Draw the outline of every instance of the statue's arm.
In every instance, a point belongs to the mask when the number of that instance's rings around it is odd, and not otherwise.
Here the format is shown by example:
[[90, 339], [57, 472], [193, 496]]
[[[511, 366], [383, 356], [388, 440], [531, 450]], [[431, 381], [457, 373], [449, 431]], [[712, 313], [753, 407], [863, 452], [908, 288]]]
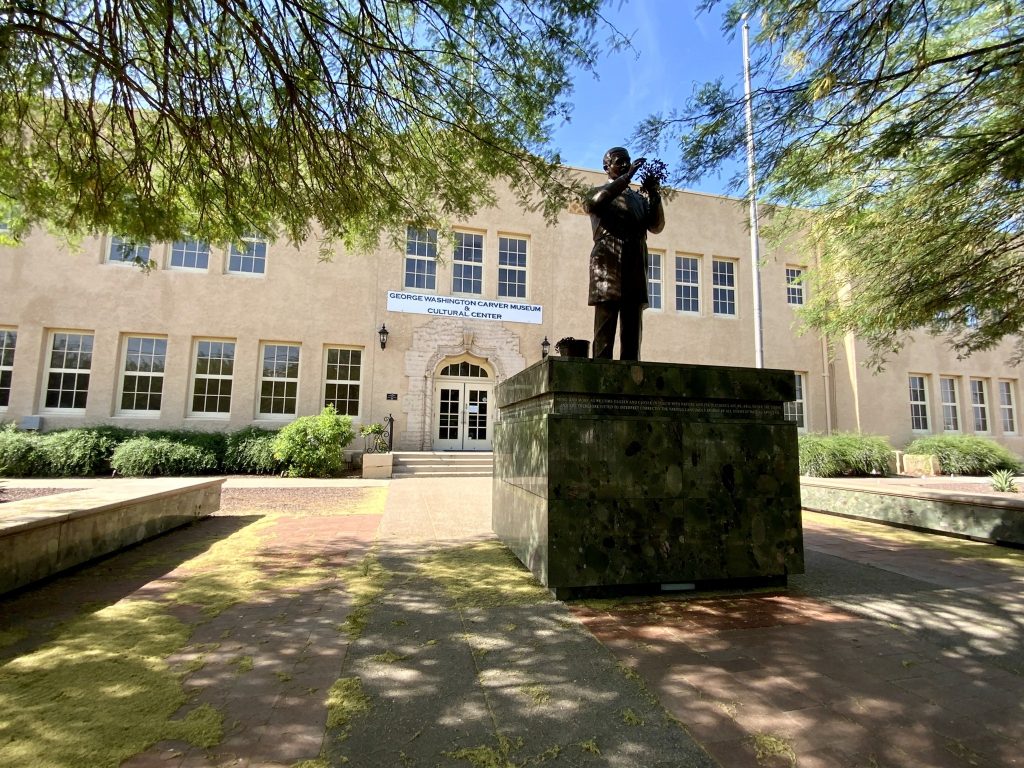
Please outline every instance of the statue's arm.
[[631, 163], [630, 168], [624, 173], [614, 179], [606, 185], [596, 188], [589, 193], [585, 201], [585, 207], [588, 212], [598, 212], [611, 201], [620, 195], [629, 185], [634, 175], [646, 162], [646, 158], [639, 158]]
[[659, 233], [664, 229], [665, 223], [665, 216], [660, 191], [654, 190], [649, 193], [649, 208], [648, 231], [655, 234]]

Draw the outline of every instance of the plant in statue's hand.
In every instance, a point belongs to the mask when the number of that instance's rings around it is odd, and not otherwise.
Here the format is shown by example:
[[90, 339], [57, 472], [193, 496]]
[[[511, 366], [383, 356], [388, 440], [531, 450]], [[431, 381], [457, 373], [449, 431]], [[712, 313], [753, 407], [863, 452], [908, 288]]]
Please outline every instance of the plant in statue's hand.
[[659, 186], [665, 183], [668, 177], [667, 164], [661, 160], [655, 159], [647, 161], [638, 172], [638, 181], [642, 188], [646, 187], [651, 179], [655, 180]]

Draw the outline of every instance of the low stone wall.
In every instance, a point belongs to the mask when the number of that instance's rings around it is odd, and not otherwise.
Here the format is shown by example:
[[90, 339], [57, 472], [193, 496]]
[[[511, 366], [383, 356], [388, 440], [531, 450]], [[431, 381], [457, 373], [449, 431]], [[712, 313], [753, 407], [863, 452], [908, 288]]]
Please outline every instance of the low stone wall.
[[877, 521], [918, 529], [967, 537], [988, 542], [1024, 546], [1024, 498], [1020, 499], [916, 487], [900, 488], [848, 481], [834, 481], [828, 479], [801, 477], [801, 499], [803, 508], [807, 510]]
[[207, 516], [219, 509], [221, 488], [225, 478], [194, 480], [190, 478], [111, 481], [94, 488], [13, 502], [0, 506], [0, 595]]

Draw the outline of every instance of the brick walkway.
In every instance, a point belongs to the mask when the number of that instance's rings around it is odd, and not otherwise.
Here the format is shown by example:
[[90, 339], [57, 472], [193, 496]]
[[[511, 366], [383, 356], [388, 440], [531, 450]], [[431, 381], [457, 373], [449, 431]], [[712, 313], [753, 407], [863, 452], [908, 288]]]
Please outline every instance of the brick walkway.
[[[711, 766], [711, 761], [686, 732], [723, 767], [1015, 766], [1024, 764], [1024, 555], [1010, 552], [1001, 560], [969, 556], [993, 548], [809, 514], [804, 517], [808, 572], [777, 593], [694, 596], [569, 606], [549, 600], [500, 612], [466, 608], [417, 570], [424, 555], [489, 539], [490, 479], [391, 481], [384, 515], [327, 515], [309, 510], [280, 515], [260, 531], [251, 566], [264, 577], [285, 580], [205, 620], [194, 607], [178, 604], [174, 611], [195, 629], [188, 645], [171, 663], [198, 667], [183, 679], [191, 698], [183, 711], [208, 703], [224, 714], [225, 738], [210, 751], [165, 741], [123, 764], [129, 768], [234, 766], [238, 768], [286, 768], [322, 755], [330, 766], [466, 766], [471, 753], [505, 767], [535, 761], [572, 766]], [[108, 604], [124, 599], [164, 599], [180, 586], [196, 547], [246, 531], [262, 514], [223, 514], [1, 602], [0, 628], [25, 627], [29, 635], [3, 651], [8, 658], [48, 636], [87, 601]], [[324, 577], [289, 586], [288, 573], [314, 564], [332, 573], [358, 562], [374, 542], [393, 579], [373, 608], [364, 637], [352, 644], [337, 629], [350, 612], [351, 596], [340, 579]], [[325, 691], [342, 675], [358, 676], [376, 705], [346, 736], [325, 728]], [[334, 489], [293, 483], [295, 494], [341, 499], [354, 492], [352, 483], [335, 483]], [[667, 726], [635, 681], [640, 680], [687, 730]], [[277, 489], [263, 496], [267, 507], [287, 506], [285, 490]], [[393, 651], [398, 663], [381, 664], [381, 651]], [[579, 747], [601, 742], [600, 756]], [[456, 758], [453, 745], [469, 750]]]

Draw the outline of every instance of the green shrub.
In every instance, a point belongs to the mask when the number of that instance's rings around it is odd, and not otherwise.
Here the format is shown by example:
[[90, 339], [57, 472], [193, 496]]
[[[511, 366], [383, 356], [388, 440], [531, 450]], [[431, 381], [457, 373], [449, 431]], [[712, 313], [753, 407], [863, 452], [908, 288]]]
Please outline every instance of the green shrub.
[[154, 438], [147, 436], [140, 436], [126, 441], [117, 446], [110, 461], [111, 467], [119, 474], [126, 476], [164, 476], [209, 474], [218, 471], [218, 461], [213, 452], [188, 443], [176, 442], [167, 438]]
[[317, 416], [300, 417], [282, 429], [274, 442], [274, 457], [288, 466], [285, 474], [294, 477], [329, 477], [338, 474], [344, 465], [343, 450], [355, 437], [350, 417], [338, 415], [332, 406], [328, 406]]
[[35, 474], [35, 468], [38, 462], [38, 449], [39, 435], [35, 433], [20, 431], [16, 429], [15, 425], [11, 424], [0, 429], [0, 477], [27, 477]]
[[96, 428], [78, 428], [47, 433], [39, 436], [38, 447], [39, 454], [35, 474], [53, 477], [76, 477], [110, 474], [110, 458], [117, 445], [133, 433], [123, 430]]
[[274, 443], [279, 432], [266, 430], [256, 427], [248, 427], [227, 435], [224, 459], [224, 471], [230, 473], [253, 474], [277, 474], [284, 470], [284, 465], [274, 457]]
[[912, 454], [930, 454], [938, 457], [942, 473], [950, 475], [969, 475], [976, 476], [987, 475], [1000, 470], [1008, 470], [1015, 473], [1021, 471], [1021, 462], [1009, 450], [992, 440], [970, 435], [947, 435], [915, 439], [906, 447], [905, 452]]
[[144, 433], [145, 435], [154, 439], [160, 439], [169, 440], [176, 443], [192, 446], [207, 454], [213, 456], [216, 464], [212, 472], [222, 471], [227, 443], [226, 434], [219, 432], [211, 432], [191, 430], [155, 430]]
[[885, 437], [852, 433], [838, 433], [831, 435], [808, 434], [799, 436], [799, 461], [801, 474], [818, 477], [865, 476], [875, 474], [886, 474], [892, 450]]
[[991, 474], [990, 479], [992, 489], [997, 492], [1015, 493], [1020, 492], [1015, 482], [1014, 473], [1009, 470], [999, 470]]

